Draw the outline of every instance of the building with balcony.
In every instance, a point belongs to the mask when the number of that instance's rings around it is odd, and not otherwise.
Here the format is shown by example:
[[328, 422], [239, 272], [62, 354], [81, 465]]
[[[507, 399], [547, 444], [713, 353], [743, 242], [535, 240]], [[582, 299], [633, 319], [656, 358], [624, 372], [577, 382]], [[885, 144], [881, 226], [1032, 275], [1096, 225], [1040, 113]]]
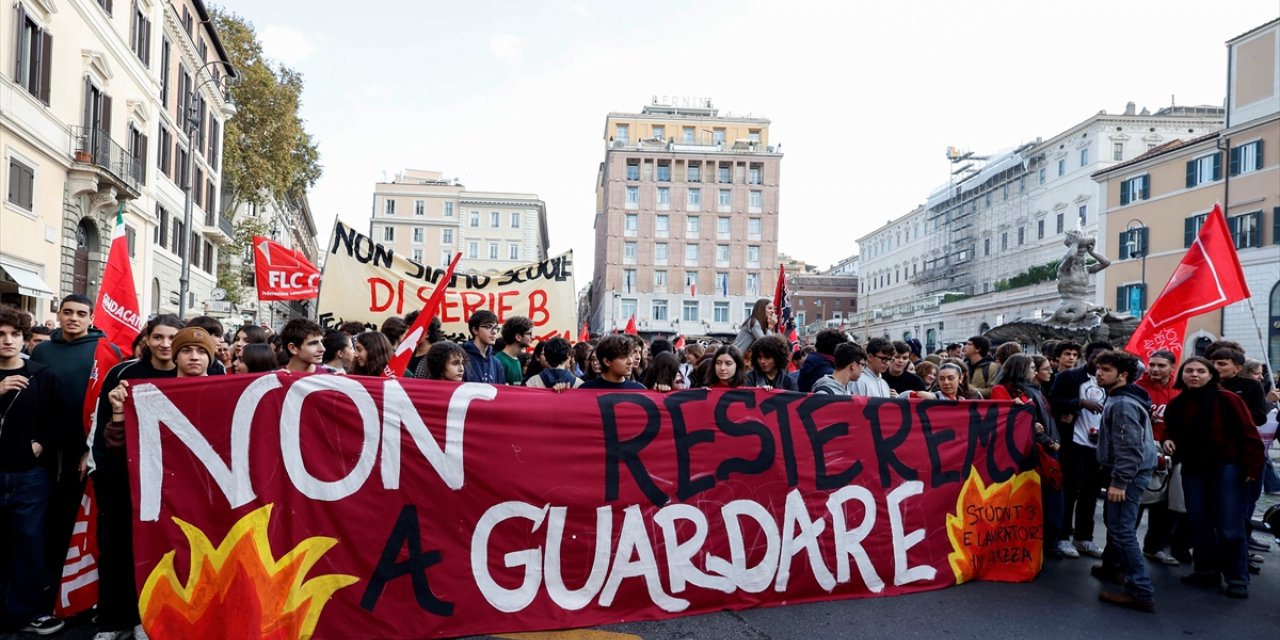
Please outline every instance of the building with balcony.
[[486, 191], [469, 191], [456, 179], [446, 179], [441, 172], [405, 169], [392, 180], [375, 184], [369, 234], [374, 241], [419, 264], [445, 267], [456, 252], [463, 252], [458, 268], [459, 272], [482, 273], [501, 271], [523, 264], [546, 260], [549, 243], [545, 203], [535, 194], [510, 193]]
[[[226, 54], [200, 0], [113, 2], [89, 0], [19, 0], [12, 5], [10, 28], [0, 29], [0, 148], [6, 168], [0, 175], [6, 197], [0, 212], [0, 300], [31, 311], [40, 319], [52, 314], [55, 299], [74, 292], [96, 297], [117, 210], [123, 207], [133, 272], [144, 312], [176, 312], [182, 248], [191, 246], [191, 308], [197, 299], [207, 299], [216, 279], [216, 247], [232, 239], [217, 215], [217, 195], [220, 183], [222, 123], [228, 115], [220, 85], [230, 72]], [[183, 226], [184, 176], [190, 176], [194, 206], [191, 229]], [[186, 170], [192, 155], [194, 170]]]
[[1113, 265], [1102, 273], [1104, 281], [1101, 291], [1106, 304], [1120, 312], [1141, 316], [1173, 274], [1215, 203], [1224, 203], [1224, 212], [1258, 315], [1257, 324], [1246, 301], [1189, 319], [1183, 353], [1196, 353], [1214, 339], [1223, 338], [1240, 342], [1252, 358], [1268, 357], [1272, 371], [1280, 366], [1280, 20], [1275, 20], [1228, 41], [1228, 89], [1225, 127], [1219, 131], [1165, 143], [1134, 159], [1095, 173], [1106, 203], [1105, 230], [1098, 242]]
[[777, 242], [781, 149], [769, 140], [769, 119], [723, 115], [706, 99], [656, 97], [638, 113], [609, 113], [604, 128], [605, 153], [596, 184], [595, 251], [589, 322], [593, 336], [623, 328], [634, 315], [639, 331], [644, 335], [733, 336], [759, 297], [772, 297], [777, 275]]
[[1129, 103], [1121, 114], [1099, 113], [1048, 139], [1039, 138], [999, 153], [986, 155], [950, 149], [947, 155], [953, 169], [948, 183], [933, 191], [922, 206], [859, 239], [861, 300], [853, 331], [861, 336], [885, 335], [894, 339], [919, 338], [925, 346], [959, 342], [1004, 323], [1048, 317], [1057, 305], [1056, 263], [1065, 254], [1065, 231], [1075, 229], [1097, 234], [1102, 200], [1100, 186], [1090, 177], [1094, 172], [1134, 157], [1171, 140], [1206, 134], [1222, 127], [1222, 108], [1169, 106], [1153, 113]]

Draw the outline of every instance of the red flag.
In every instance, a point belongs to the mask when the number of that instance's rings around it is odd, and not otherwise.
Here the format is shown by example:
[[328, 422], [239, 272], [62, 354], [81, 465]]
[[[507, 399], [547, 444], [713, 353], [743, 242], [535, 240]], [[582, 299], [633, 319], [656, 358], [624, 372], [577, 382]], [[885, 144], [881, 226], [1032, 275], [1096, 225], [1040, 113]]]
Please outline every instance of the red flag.
[[673, 345], [674, 349], [683, 349], [685, 346], [685, 339], [683, 335], [679, 335], [676, 339]]
[[584, 322], [578, 338], [578, 342], [588, 342], [590, 339], [590, 335], [588, 323]]
[[106, 334], [108, 340], [126, 354], [132, 354], [132, 344], [145, 325], [139, 309], [139, 302], [131, 270], [127, 237], [123, 217], [123, 203], [117, 211], [117, 219], [96, 305], [94, 324]]
[[1180, 360], [1188, 319], [1248, 298], [1250, 295], [1228, 226], [1220, 206], [1216, 205], [1204, 221], [1198, 235], [1158, 297], [1154, 301], [1126, 346], [1126, 350], [1146, 360], [1152, 352], [1162, 349], [1171, 350]]
[[[73, 534], [64, 564], [60, 586], [60, 594], [55, 606], [55, 613], [61, 617], [66, 617], [88, 610], [97, 603], [98, 596], [96, 523], [98, 515], [92, 484], [88, 483], [77, 511]], [[90, 436], [96, 421], [97, 404], [106, 373], [123, 360], [120, 349], [106, 338], [97, 341], [82, 408], [82, 421], [86, 436]]]
[[392, 377], [403, 376], [419, 341], [426, 332], [429, 324], [436, 315], [453, 276], [454, 271], [461, 256], [460, 252], [455, 254], [442, 278], [438, 280], [423, 309], [419, 314], [413, 325], [409, 328], [384, 371], [383, 377]]
[[791, 336], [794, 332], [792, 309], [790, 300], [789, 289], [787, 283], [784, 264], [780, 264], [778, 277], [775, 289], [774, 305], [777, 322], [776, 331], [795, 342]]
[[694, 282], [690, 282], [689, 289], [691, 297], [692, 296], [696, 296], [696, 281]]
[[260, 236], [253, 236], [255, 273], [259, 300], [304, 300], [317, 297], [320, 279], [320, 271], [306, 259], [302, 253]]
[[629, 320], [623, 332], [630, 335], [637, 335], [638, 333], [635, 315], [632, 315]]

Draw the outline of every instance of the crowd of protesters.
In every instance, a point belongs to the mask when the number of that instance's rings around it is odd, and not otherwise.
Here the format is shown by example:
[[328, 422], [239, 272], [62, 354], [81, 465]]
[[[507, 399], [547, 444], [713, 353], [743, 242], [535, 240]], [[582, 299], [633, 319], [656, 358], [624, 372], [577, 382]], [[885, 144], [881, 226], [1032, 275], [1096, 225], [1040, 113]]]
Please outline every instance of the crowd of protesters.
[[[1014, 342], [993, 347], [982, 335], [925, 355], [919, 342], [874, 337], [860, 344], [836, 328], [823, 330], [803, 349], [779, 333], [773, 303], [761, 298], [735, 339], [684, 344], [623, 333], [574, 344], [559, 336], [536, 344], [531, 320], [479, 310], [467, 320], [470, 339], [460, 345], [446, 338], [435, 319], [414, 349], [404, 377], [533, 387], [562, 392], [578, 389], [673, 391], [677, 389], [750, 387], [792, 392], [960, 402], [992, 398], [1032, 407], [1037, 448], [1061, 473], [1061, 482], [1042, 481], [1045, 554], [1059, 558], [1097, 557], [1091, 575], [1124, 589], [1099, 593], [1103, 602], [1154, 612], [1154, 592], [1146, 563], [1193, 566], [1182, 582], [1242, 598], [1267, 546], [1250, 532], [1251, 516], [1262, 491], [1280, 492], [1280, 481], [1265, 454], [1260, 428], [1269, 421], [1272, 434], [1279, 392], [1261, 364], [1247, 359], [1239, 344], [1223, 340], [1180, 362], [1168, 351], [1155, 352], [1147, 363], [1106, 343], [1045, 342], [1029, 356]], [[377, 330], [356, 321], [328, 330], [307, 319], [291, 319], [278, 333], [249, 324], [228, 335], [216, 318], [160, 315], [149, 320], [122, 363], [106, 371], [88, 439], [80, 410], [102, 332], [93, 327], [93, 302], [72, 294], [60, 302], [57, 328], [34, 326], [30, 315], [0, 304], [0, 511], [0, 585], [4, 599], [3, 630], [16, 629], [48, 636], [64, 625], [51, 614], [86, 477], [92, 480], [98, 501], [99, 591], [96, 640], [146, 636], [139, 623], [131, 541], [131, 502], [125, 457], [124, 406], [132, 382], [147, 379], [270, 372], [386, 376], [396, 348], [418, 315], [389, 319]], [[1098, 500], [1104, 500], [1105, 545], [1094, 539]], [[1140, 543], [1135, 532], [1144, 512], [1148, 530]]]

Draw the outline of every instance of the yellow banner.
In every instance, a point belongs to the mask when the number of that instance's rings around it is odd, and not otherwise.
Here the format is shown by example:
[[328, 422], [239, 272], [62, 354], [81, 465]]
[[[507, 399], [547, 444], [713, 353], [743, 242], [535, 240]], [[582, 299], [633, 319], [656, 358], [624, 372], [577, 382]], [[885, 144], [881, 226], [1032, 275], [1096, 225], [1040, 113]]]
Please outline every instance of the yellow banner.
[[[344, 322], [357, 321], [376, 328], [386, 319], [422, 309], [437, 283], [444, 278], [445, 269], [419, 265], [374, 242], [367, 236], [337, 221], [323, 268], [318, 301], [319, 321], [325, 328], [335, 328]], [[510, 316], [521, 315], [531, 318], [538, 341], [558, 336], [574, 341], [577, 319], [572, 250], [542, 262], [527, 264], [498, 273], [478, 274], [465, 273], [468, 267], [465, 257], [460, 262], [439, 313], [443, 331], [449, 338], [460, 341], [469, 338], [467, 319], [481, 308], [493, 311], [501, 322]]]

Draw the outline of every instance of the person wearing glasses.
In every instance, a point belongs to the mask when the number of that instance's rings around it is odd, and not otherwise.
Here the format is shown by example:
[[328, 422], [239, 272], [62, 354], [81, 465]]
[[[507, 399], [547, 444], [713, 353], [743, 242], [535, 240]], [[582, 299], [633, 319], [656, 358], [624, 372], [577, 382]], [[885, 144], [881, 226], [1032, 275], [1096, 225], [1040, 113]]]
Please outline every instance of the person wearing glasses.
[[895, 351], [892, 342], [884, 338], [872, 338], [867, 343], [865, 350], [867, 354], [867, 365], [862, 374], [850, 387], [851, 391], [854, 395], [891, 398], [897, 396], [897, 392], [893, 391], [883, 377], [895, 355]]
[[497, 339], [500, 326], [494, 313], [487, 310], [479, 310], [472, 315], [467, 323], [473, 339], [462, 345], [468, 356], [465, 367], [464, 381], [503, 385], [507, 383], [506, 373], [502, 363], [495, 357], [493, 346]]

